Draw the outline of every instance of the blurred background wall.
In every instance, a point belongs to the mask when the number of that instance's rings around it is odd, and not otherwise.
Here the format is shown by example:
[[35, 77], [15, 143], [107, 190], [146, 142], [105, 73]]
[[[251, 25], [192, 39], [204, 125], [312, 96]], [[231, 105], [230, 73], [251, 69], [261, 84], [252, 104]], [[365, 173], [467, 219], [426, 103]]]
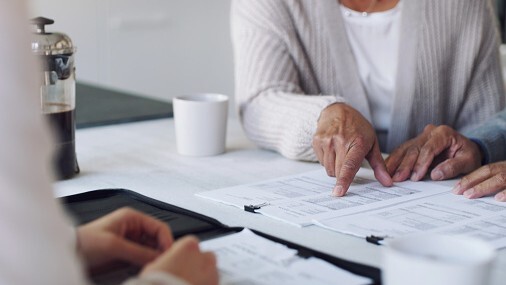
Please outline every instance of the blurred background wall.
[[56, 31], [68, 34], [77, 47], [76, 62], [78, 81], [134, 92], [143, 95], [168, 101], [175, 96], [189, 93], [204, 92], [214, 92], [233, 95], [233, 59], [229, 29], [229, 20], [230, 0], [57, 0], [31, 0], [32, 16], [42, 16], [54, 19], [56, 23], [46, 29], [50, 31]]
[[[130, 91], [143, 95], [168, 101], [176, 95], [199, 92], [215, 92], [233, 95], [233, 58], [229, 32], [229, 13], [231, 0], [46, 0], [30, 0], [32, 5], [32, 15], [53, 18], [56, 23], [47, 30], [67, 33], [73, 40], [78, 49], [76, 56], [77, 75], [79, 81]], [[503, 41], [506, 37], [506, 0], [493, 0], [497, 9], [498, 19]], [[506, 61], [506, 46], [501, 47], [503, 66]], [[503, 69], [506, 76], [506, 68]]]

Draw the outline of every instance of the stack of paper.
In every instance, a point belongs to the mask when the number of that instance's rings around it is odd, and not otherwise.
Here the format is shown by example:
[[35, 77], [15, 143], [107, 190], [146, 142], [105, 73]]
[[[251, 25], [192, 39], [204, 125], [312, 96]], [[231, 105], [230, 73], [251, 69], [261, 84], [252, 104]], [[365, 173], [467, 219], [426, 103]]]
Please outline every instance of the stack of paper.
[[239, 233], [202, 242], [201, 249], [208, 251], [213, 251], [217, 256], [220, 279], [220, 284], [267, 284], [290, 285], [324, 285], [329, 284], [358, 285], [371, 284], [373, 280], [350, 273], [320, 259], [314, 258], [305, 259], [298, 256], [296, 251], [285, 246], [256, 235], [247, 228]]
[[450, 188], [431, 182], [413, 182], [409, 181], [397, 183], [392, 187], [384, 187], [375, 179], [372, 170], [361, 168], [345, 197], [335, 197], [330, 195], [335, 183], [335, 178], [328, 177], [323, 170], [316, 171], [245, 185], [198, 193], [197, 196], [242, 208], [246, 206], [258, 206], [255, 211], [269, 217], [302, 227], [313, 224], [321, 226], [331, 230], [363, 237], [371, 235], [392, 237], [421, 232], [435, 232], [478, 237], [489, 242], [498, 248], [506, 247], [506, 203], [497, 202], [491, 197], [472, 200], [450, 193]]

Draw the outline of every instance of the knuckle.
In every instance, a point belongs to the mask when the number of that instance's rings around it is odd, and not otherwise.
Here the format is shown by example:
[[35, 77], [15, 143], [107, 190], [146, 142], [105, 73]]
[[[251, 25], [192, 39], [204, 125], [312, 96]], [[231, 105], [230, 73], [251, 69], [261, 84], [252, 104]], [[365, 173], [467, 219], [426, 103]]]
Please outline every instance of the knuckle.
[[198, 243], [199, 243], [197, 238], [193, 236], [188, 236], [184, 238], [183, 242], [183, 246], [186, 251], [199, 251]]
[[412, 146], [406, 151], [406, 155], [409, 156], [416, 156], [420, 153], [420, 149], [419, 147], [415, 145], [416, 146]]
[[322, 141], [321, 145], [324, 150], [329, 151], [333, 149], [333, 140], [335, 140], [331, 137], [325, 137], [327, 138], [323, 138]]
[[431, 138], [438, 138], [440, 139], [448, 137], [452, 137], [454, 132], [453, 129], [446, 125], [440, 125], [442, 126], [438, 126], [432, 133]]
[[487, 174], [493, 175], [501, 172], [501, 168], [498, 167], [498, 164], [494, 163], [490, 164], [485, 165], [488, 167], [489, 171]]
[[454, 132], [453, 131], [453, 129], [447, 125], [442, 125], [437, 128], [439, 132], [444, 133]]
[[482, 169], [484, 171], [485, 175], [489, 177], [493, 174], [493, 170], [494, 166], [490, 164], [485, 165]]
[[436, 126], [432, 124], [429, 124], [425, 126], [423, 132], [425, 133], [429, 133], [433, 131], [436, 127]]
[[347, 159], [343, 164], [343, 166], [342, 167], [344, 171], [348, 173], [352, 171], [353, 171], [359, 167], [361, 162], [357, 161], [359, 160], [352, 159]]
[[457, 172], [455, 165], [453, 164], [447, 164], [442, 171], [446, 173], [446, 174], [451, 176], [456, 175], [456, 170]]
[[343, 141], [343, 138], [340, 136], [339, 136], [336, 135], [331, 138], [331, 142], [330, 143], [335, 146], [337, 146], [342, 145]]
[[401, 146], [393, 151], [387, 158], [387, 160], [394, 160], [399, 158], [403, 156], [405, 152], [406, 147], [404, 146], [406, 145], [401, 145]]
[[424, 155], [428, 155], [433, 156], [435, 152], [435, 149], [433, 145], [431, 145], [425, 144], [419, 151], [420, 153]]
[[123, 207], [118, 210], [117, 211], [118, 215], [123, 216], [128, 216], [134, 214], [135, 212], [132, 208], [128, 207]]
[[499, 184], [497, 185], [502, 185], [506, 186], [506, 174], [505, 172], [502, 172], [498, 173], [498, 174], [494, 176], [496, 181]]
[[314, 134], [313, 140], [312, 142], [313, 146], [322, 146], [324, 142], [324, 138], [320, 135], [316, 134], [315, 136]]
[[396, 170], [396, 172], [402, 172], [409, 171], [408, 167], [405, 167], [407, 166], [402, 164], [398, 166]]
[[361, 136], [358, 136], [353, 140], [353, 144], [358, 147], [361, 148], [365, 146], [366, 146], [367, 142], [367, 140], [364, 136], [360, 135]]
[[463, 186], [461, 187], [468, 188], [468, 185], [472, 184], [471, 183], [471, 181], [469, 177], [467, 176], [465, 176], [461, 178], [460, 183]]

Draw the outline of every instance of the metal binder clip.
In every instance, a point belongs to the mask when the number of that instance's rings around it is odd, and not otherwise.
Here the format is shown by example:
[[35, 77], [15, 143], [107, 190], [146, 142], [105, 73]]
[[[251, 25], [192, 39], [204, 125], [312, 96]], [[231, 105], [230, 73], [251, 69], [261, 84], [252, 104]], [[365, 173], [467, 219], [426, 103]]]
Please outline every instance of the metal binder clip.
[[269, 205], [269, 203], [268, 202], [264, 202], [264, 203], [256, 205], [244, 205], [244, 210], [248, 212], [254, 213], [258, 213], [255, 211], [258, 210], [265, 206]]
[[367, 242], [377, 245], [383, 245], [384, 243], [385, 238], [387, 238], [387, 236], [378, 236], [370, 235], [372, 236], [367, 236], [366, 239]]

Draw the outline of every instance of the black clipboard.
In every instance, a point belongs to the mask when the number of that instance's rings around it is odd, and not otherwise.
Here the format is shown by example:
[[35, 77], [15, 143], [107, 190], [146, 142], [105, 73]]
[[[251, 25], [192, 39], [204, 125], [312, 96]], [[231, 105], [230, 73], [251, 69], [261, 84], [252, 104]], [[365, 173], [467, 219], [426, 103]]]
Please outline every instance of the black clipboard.
[[[169, 204], [144, 196], [134, 191], [123, 189], [102, 189], [60, 198], [65, 209], [74, 219], [77, 225], [89, 222], [122, 207], [128, 207], [138, 210], [161, 220], [169, 224], [176, 239], [187, 234], [195, 235], [201, 240], [206, 240], [241, 231], [241, 227], [229, 227], [212, 218]], [[304, 257], [317, 257], [355, 274], [371, 278], [374, 285], [381, 284], [380, 270], [374, 267], [349, 261], [336, 257], [272, 236], [253, 230], [256, 234], [285, 245], [298, 251], [298, 255]], [[92, 280], [97, 284], [106, 285], [118, 284], [137, 273], [139, 269], [131, 266], [121, 266], [92, 276]]]

